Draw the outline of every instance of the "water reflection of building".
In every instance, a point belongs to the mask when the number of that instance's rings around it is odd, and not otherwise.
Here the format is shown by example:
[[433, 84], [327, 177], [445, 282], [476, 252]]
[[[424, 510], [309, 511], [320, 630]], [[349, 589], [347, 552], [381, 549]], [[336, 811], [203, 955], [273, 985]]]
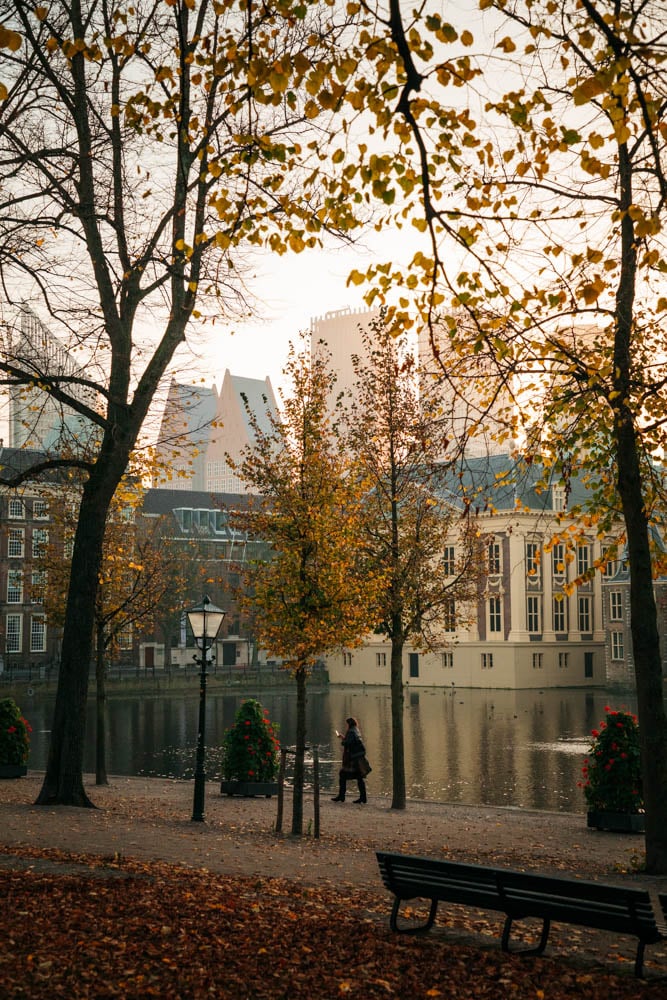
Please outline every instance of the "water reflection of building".
[[[405, 704], [405, 756], [408, 799], [461, 803], [460, 822], [465, 823], [467, 803], [585, 812], [585, 800], [578, 783], [591, 729], [599, 724], [611, 694], [602, 690], [498, 691], [411, 689]], [[163, 688], [160, 696], [128, 695], [113, 690], [107, 700], [110, 770], [117, 775], [191, 776], [197, 733], [198, 680], [193, 673], [190, 687], [173, 693]], [[307, 706], [307, 742], [320, 748], [320, 773], [323, 787], [334, 787], [340, 760], [340, 748], [334, 734], [348, 715], [358, 717], [373, 768], [368, 784], [370, 799], [391, 795], [390, 692], [384, 688], [338, 687], [310, 691]], [[207, 772], [211, 780], [219, 775], [217, 748], [246, 693], [220, 690], [211, 682], [207, 702]], [[45, 767], [54, 698], [35, 688], [35, 694], [21, 705], [33, 724], [31, 768]], [[279, 728], [281, 742], [289, 746], [295, 741], [296, 700], [293, 687], [262, 691], [260, 699]], [[89, 702], [85, 769], [94, 769], [94, 701]], [[307, 817], [313, 801], [308, 794], [304, 803]], [[623, 699], [628, 708], [635, 710], [635, 700]]]

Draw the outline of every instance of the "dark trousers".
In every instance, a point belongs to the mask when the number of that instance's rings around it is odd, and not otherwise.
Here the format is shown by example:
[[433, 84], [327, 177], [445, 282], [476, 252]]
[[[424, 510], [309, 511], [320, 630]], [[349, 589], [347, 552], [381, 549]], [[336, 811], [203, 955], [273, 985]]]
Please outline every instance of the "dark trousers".
[[346, 793], [346, 783], [350, 780], [356, 780], [358, 785], [360, 800], [365, 803], [367, 800], [365, 781], [359, 772], [355, 770], [341, 769], [339, 772], [339, 797], [344, 800]]

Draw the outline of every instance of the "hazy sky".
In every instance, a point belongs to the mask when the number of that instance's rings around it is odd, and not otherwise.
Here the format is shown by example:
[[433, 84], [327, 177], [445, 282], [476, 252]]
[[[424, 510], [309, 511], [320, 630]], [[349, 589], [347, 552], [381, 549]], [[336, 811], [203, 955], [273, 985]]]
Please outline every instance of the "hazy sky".
[[[257, 319], [226, 325], [206, 326], [193, 337], [192, 350], [202, 358], [202, 375], [208, 373], [219, 387], [226, 368], [236, 375], [259, 378], [269, 375], [275, 389], [280, 383], [290, 341], [296, 342], [301, 331], [310, 329], [311, 320], [329, 311], [363, 306], [362, 293], [357, 287], [346, 288], [346, 280], [350, 270], [368, 258], [359, 251], [342, 249], [329, 251], [305, 251], [299, 255], [291, 254], [280, 257], [268, 254], [251, 286], [257, 296]], [[197, 342], [203, 337], [207, 342], [199, 347]]]

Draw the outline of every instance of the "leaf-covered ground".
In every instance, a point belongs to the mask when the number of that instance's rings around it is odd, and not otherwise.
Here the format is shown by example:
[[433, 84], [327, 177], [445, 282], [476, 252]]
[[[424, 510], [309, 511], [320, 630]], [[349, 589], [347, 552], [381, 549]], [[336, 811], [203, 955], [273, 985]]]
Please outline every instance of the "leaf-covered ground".
[[4, 856], [0, 874], [0, 996], [5, 1000], [51, 1000], [55, 998], [158, 997], [173, 1000], [252, 998], [328, 1000], [354, 994], [366, 998], [418, 998], [550, 1000], [665, 1000], [666, 982], [635, 980], [629, 962], [620, 963], [618, 976], [601, 966], [552, 958], [524, 958], [502, 954], [497, 938], [462, 939], [461, 930], [480, 931], [480, 919], [471, 914], [450, 927], [444, 915], [435, 933], [417, 938], [396, 936], [389, 931], [387, 895], [304, 885], [294, 880], [226, 876], [162, 863], [141, 863], [117, 857], [102, 859], [45, 850], [24, 850], [21, 858]]

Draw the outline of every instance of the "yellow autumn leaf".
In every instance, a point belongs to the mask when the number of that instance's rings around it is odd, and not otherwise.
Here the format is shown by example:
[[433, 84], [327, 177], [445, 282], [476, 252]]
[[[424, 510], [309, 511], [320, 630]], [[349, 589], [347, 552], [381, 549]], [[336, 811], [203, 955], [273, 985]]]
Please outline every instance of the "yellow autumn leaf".
[[5, 48], [11, 51], [17, 51], [21, 47], [22, 41], [21, 35], [16, 32], [9, 29], [4, 26], [0, 25], [0, 48]]
[[596, 78], [594, 77], [584, 81], [575, 88], [572, 95], [575, 105], [581, 105], [587, 103], [597, 96], [604, 92], [604, 85]]
[[508, 36], [507, 36], [501, 40], [496, 47], [501, 49], [504, 53], [510, 53], [516, 51], [516, 45], [512, 39]]

